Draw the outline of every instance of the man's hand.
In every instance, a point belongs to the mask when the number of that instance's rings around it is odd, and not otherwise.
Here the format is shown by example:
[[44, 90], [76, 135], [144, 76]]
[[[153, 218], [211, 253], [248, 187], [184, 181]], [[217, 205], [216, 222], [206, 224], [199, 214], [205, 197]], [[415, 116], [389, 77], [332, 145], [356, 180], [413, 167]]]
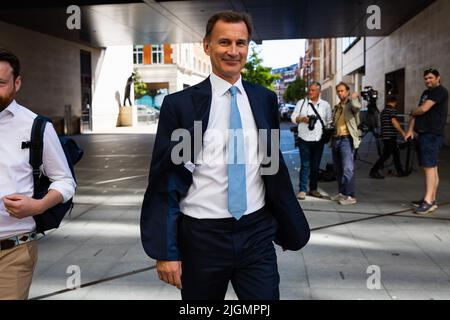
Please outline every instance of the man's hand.
[[412, 139], [414, 139], [414, 132], [410, 130], [408, 130], [405, 135], [404, 137], [405, 141], [407, 141], [411, 138]]
[[299, 116], [296, 118], [296, 122], [299, 123], [304, 123], [308, 124], [309, 122], [309, 118], [305, 116]]
[[183, 288], [182, 287], [181, 282], [182, 267], [181, 269], [181, 261], [166, 261], [158, 260], [156, 264], [157, 274], [158, 272], [159, 279], [165, 282], [175, 286], [179, 289]]
[[358, 92], [353, 92], [351, 96], [351, 98], [354, 100], [356, 100], [360, 97], [359, 96]]
[[43, 209], [41, 200], [37, 200], [20, 194], [14, 194], [3, 197], [3, 201], [4, 205], [8, 213], [13, 217], [18, 219], [22, 219], [26, 217], [33, 216], [41, 213], [44, 211]]

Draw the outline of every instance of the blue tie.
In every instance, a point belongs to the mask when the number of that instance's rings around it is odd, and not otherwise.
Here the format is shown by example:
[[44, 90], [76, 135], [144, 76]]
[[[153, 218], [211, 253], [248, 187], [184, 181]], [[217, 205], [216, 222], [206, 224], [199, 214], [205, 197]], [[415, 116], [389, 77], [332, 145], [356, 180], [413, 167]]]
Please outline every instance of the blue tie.
[[237, 87], [233, 86], [229, 89], [231, 96], [230, 126], [229, 147], [228, 172], [228, 210], [233, 217], [238, 220], [242, 217], [247, 208], [246, 181], [246, 167], [245, 160], [244, 137], [242, 128], [242, 124], [237, 102]]

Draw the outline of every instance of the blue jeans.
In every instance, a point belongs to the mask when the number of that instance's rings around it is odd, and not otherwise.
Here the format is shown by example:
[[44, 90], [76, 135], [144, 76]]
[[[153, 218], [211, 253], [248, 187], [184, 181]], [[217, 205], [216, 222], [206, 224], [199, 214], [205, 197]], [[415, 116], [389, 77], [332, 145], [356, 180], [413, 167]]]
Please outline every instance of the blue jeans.
[[338, 140], [334, 140], [332, 144], [332, 151], [333, 163], [335, 174], [338, 184], [339, 192], [345, 196], [355, 197], [355, 188], [354, 165], [354, 150], [352, 138], [349, 137]]
[[318, 187], [319, 169], [323, 151], [324, 144], [320, 141], [316, 142], [310, 142], [301, 140], [299, 147], [300, 155], [300, 160], [301, 166], [299, 176], [299, 186], [300, 192], [307, 192], [308, 179], [309, 181], [309, 191], [316, 191]]

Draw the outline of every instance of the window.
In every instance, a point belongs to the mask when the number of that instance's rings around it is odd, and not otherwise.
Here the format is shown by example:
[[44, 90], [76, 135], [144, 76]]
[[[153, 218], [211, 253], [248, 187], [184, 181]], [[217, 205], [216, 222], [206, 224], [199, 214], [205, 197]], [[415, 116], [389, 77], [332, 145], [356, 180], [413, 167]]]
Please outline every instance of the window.
[[152, 45], [152, 64], [161, 64], [164, 62], [163, 58], [164, 48], [163, 50], [163, 45]]
[[347, 37], [342, 39], [342, 49], [343, 53], [346, 53], [355, 43], [359, 41], [360, 38], [358, 37]]
[[143, 45], [135, 45], [133, 51], [133, 63], [136, 64], [143, 64]]

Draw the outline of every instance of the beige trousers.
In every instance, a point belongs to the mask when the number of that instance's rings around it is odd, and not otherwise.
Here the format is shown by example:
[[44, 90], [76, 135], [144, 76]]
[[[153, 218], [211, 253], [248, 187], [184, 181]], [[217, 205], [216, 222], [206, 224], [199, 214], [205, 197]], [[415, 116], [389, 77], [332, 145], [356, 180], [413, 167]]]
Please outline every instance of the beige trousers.
[[33, 272], [37, 261], [38, 247], [37, 241], [31, 241], [7, 250], [0, 250], [0, 300], [24, 300], [28, 298], [29, 290], [32, 280]]

